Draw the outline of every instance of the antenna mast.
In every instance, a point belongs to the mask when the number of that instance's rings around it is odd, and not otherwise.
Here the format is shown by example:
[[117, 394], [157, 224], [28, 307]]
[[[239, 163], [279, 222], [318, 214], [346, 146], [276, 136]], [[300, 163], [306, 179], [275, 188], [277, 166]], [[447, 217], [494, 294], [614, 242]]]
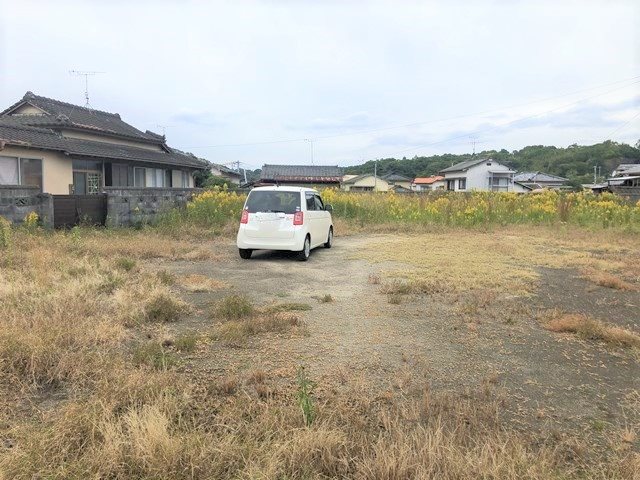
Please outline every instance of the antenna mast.
[[100, 71], [84, 71], [70, 70], [69, 73], [70, 75], [79, 76], [85, 76], [85, 101], [86, 99], [85, 108], [92, 108], [89, 101], [88, 78], [88, 77], [93, 75], [105, 73]]

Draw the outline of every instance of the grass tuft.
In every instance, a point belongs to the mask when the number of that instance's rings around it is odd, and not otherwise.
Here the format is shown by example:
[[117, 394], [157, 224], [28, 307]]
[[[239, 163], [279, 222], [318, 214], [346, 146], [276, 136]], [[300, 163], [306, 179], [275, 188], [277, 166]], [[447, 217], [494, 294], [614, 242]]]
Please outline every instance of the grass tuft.
[[155, 322], [166, 323], [178, 321], [180, 317], [180, 315], [188, 311], [188, 307], [186, 303], [173, 297], [170, 293], [161, 291], [154, 294], [146, 303], [144, 307], [144, 311], [145, 319], [150, 322]]
[[224, 298], [215, 305], [213, 313], [214, 317], [218, 318], [222, 318], [230, 320], [235, 320], [251, 316], [254, 312], [254, 307], [248, 298], [243, 295], [232, 295]]
[[262, 308], [261, 311], [265, 313], [270, 314], [285, 312], [294, 311], [308, 311], [312, 309], [311, 305], [304, 303], [297, 303], [292, 302], [288, 303], [282, 303], [269, 306]]
[[199, 337], [197, 333], [193, 332], [189, 332], [181, 335], [176, 338], [173, 343], [174, 348], [178, 351], [187, 353], [192, 352], [195, 350]]
[[115, 262], [115, 264], [117, 268], [122, 270], [128, 272], [132, 271], [136, 266], [136, 261], [133, 259], [126, 257], [119, 257]]
[[588, 317], [580, 314], [565, 314], [552, 319], [545, 324], [545, 328], [553, 332], [562, 333], [570, 333], [577, 334], [586, 339], [602, 341], [608, 344], [631, 348], [640, 349], [640, 335], [620, 327], [608, 324]]
[[176, 359], [169, 350], [164, 348], [160, 343], [154, 341], [139, 345], [134, 349], [133, 356], [133, 361], [134, 365], [141, 366], [145, 365], [153, 368], [157, 370], [167, 370], [176, 364]]
[[281, 333], [297, 328], [303, 329], [304, 325], [296, 315], [287, 312], [275, 313], [271, 313], [239, 320], [231, 320], [217, 325], [214, 330], [211, 338], [230, 344], [238, 344], [257, 334], [270, 332]]
[[588, 280], [600, 286], [617, 290], [626, 291], [633, 291], [637, 288], [632, 284], [612, 274], [605, 272], [591, 272], [585, 275]]

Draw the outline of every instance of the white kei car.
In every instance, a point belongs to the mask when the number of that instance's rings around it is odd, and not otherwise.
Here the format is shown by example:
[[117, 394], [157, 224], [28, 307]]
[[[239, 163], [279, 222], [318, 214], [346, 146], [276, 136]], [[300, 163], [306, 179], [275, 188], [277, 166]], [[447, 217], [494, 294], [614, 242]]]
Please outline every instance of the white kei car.
[[241, 259], [249, 259], [253, 251], [258, 249], [293, 251], [298, 252], [298, 260], [305, 261], [309, 258], [311, 249], [322, 245], [326, 248], [331, 248], [333, 241], [332, 206], [325, 204], [317, 191], [309, 188], [286, 186], [256, 187], [250, 191], [245, 203], [237, 236], [237, 245]]

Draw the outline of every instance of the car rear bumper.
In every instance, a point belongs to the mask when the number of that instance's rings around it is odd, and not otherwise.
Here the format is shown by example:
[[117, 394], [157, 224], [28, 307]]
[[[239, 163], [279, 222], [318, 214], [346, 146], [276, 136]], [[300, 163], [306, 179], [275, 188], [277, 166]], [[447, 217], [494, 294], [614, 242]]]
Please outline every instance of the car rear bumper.
[[237, 236], [237, 247], [241, 249], [266, 250], [300, 251], [303, 248], [305, 235], [304, 231], [297, 231], [292, 238], [286, 239], [255, 238], [246, 236], [240, 229]]

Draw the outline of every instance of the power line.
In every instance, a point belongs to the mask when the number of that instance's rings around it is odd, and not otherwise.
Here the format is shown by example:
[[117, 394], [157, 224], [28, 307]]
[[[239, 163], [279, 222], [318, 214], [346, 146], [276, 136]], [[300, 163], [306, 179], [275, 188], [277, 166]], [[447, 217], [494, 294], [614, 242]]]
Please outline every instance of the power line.
[[413, 147], [398, 151], [390, 156], [393, 156], [410, 151], [431, 146], [447, 143], [453, 140], [491, 131], [499, 128], [513, 125], [526, 120], [544, 115], [560, 109], [572, 106], [591, 99], [606, 95], [613, 92], [640, 82], [633, 82], [635, 83], [614, 89], [595, 95], [583, 98], [577, 101], [562, 105], [546, 111], [531, 115], [525, 116], [509, 122], [492, 126], [484, 129], [477, 130], [443, 140]]
[[615, 134], [617, 133], [626, 127], [633, 122], [636, 118], [640, 117], [640, 111], [630, 119], [610, 133], [606, 138], [609, 139]]
[[[633, 82], [622, 87], [623, 88], [636, 84], [640, 75], [629, 78], [575, 91], [541, 99], [495, 109], [443, 118], [392, 126], [383, 127], [367, 130], [314, 137], [312, 141], [351, 136], [355, 136], [383, 131], [437, 123], [464, 118], [472, 117], [516, 108], [574, 95], [585, 92], [595, 90], [622, 83]], [[304, 138], [286, 139], [268, 141], [241, 143], [196, 146], [184, 147], [189, 149], [206, 148], [214, 148], [237, 147], [302, 142], [306, 142], [310, 141], [309, 137]]]

